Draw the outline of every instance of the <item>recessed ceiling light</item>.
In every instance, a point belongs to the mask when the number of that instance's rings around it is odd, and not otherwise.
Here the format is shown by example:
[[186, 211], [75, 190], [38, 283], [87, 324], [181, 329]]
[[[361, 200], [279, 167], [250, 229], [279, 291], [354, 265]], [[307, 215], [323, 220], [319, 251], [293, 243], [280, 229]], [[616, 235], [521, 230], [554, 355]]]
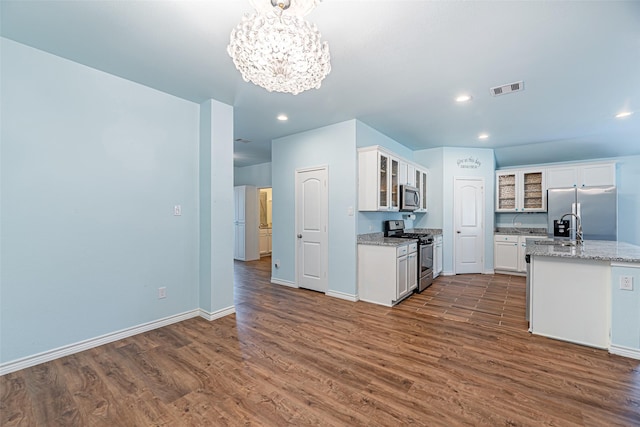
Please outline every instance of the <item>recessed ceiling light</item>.
[[469, 101], [473, 98], [469, 95], [468, 95], [464, 94], [466, 95], [461, 95], [456, 98], [456, 102], [460, 102], [460, 103]]
[[485, 133], [482, 133], [478, 135], [478, 139], [483, 140], [485, 140], [489, 138], [489, 134]]
[[288, 120], [288, 116], [285, 115], [285, 114], [281, 114], [277, 116], [277, 119], [280, 121], [286, 121]]
[[630, 112], [626, 111], [628, 112], [623, 112], [616, 114], [615, 118], [622, 118], [627, 117], [633, 114], [633, 112]]

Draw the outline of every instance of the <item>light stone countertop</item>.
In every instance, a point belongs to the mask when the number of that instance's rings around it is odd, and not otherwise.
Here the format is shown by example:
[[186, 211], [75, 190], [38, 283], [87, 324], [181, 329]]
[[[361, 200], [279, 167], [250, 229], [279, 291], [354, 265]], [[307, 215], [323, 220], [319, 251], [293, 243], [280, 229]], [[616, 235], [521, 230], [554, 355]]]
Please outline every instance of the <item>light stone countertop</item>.
[[[417, 242], [417, 239], [398, 238], [388, 237], [384, 237], [384, 233], [380, 232], [372, 233], [358, 235], [356, 244], [384, 246], [400, 246], [412, 243]], [[415, 233], [427, 233], [435, 235], [442, 235], [442, 229], [428, 229], [416, 228], [414, 229], [406, 229], [406, 232]]]
[[543, 236], [547, 236], [547, 228], [537, 228], [515, 227], [497, 227], [493, 234], [502, 235], [522, 235]]
[[628, 243], [613, 241], [587, 240], [582, 244], [574, 247], [568, 246], [540, 245], [535, 244], [534, 242], [541, 239], [535, 238], [527, 239], [527, 248], [526, 253], [535, 256], [557, 257], [581, 259], [587, 259], [603, 261], [640, 263], [640, 246], [633, 245]]
[[364, 245], [387, 246], [401, 246], [416, 242], [417, 242], [417, 239], [398, 238], [390, 237], [384, 237], [384, 233], [381, 232], [377, 233], [373, 233], [358, 235], [357, 243]]
[[435, 236], [438, 235], [442, 235], [442, 229], [422, 228], [413, 228], [415, 229], [410, 229], [406, 230], [407, 232], [418, 233], [422, 233], [431, 234]]

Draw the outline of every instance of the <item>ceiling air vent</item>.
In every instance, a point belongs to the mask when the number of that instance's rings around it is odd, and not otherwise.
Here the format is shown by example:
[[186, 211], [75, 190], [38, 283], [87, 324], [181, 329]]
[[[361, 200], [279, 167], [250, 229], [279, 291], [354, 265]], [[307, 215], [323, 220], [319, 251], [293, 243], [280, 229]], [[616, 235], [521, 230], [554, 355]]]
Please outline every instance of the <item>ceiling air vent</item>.
[[516, 82], [504, 85], [490, 88], [490, 91], [493, 96], [498, 96], [514, 92], [521, 91], [524, 89], [523, 81], [518, 81], [520, 82]]

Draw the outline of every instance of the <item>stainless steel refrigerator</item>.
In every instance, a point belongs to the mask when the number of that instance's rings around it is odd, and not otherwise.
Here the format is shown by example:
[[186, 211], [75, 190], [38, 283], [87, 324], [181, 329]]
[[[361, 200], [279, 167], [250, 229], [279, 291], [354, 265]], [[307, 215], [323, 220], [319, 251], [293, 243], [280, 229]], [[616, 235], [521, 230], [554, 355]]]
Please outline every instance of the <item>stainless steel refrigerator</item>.
[[[595, 187], [561, 188], [549, 189], [547, 194], [548, 230], [548, 237], [554, 237], [554, 220], [558, 220], [567, 213], [575, 214], [580, 218], [583, 232], [583, 239], [588, 240], [617, 240], [617, 192], [615, 186], [599, 186]], [[569, 214], [564, 220], [570, 220], [571, 239], [575, 239], [576, 219]]]

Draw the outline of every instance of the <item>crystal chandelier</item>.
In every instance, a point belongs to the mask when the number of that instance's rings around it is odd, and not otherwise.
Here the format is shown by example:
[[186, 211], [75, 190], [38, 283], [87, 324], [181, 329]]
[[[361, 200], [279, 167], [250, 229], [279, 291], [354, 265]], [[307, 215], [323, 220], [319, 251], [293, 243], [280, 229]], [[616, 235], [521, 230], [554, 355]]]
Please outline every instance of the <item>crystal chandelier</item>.
[[303, 17], [313, 9], [320, 0], [269, 0], [249, 0], [257, 12], [251, 15], [245, 14], [240, 24], [231, 32], [230, 41], [227, 51], [245, 81], [249, 81], [268, 90], [272, 91], [296, 94], [312, 88], [320, 88], [321, 82], [331, 70], [328, 43], [320, 41], [321, 36], [315, 25], [306, 21]]

